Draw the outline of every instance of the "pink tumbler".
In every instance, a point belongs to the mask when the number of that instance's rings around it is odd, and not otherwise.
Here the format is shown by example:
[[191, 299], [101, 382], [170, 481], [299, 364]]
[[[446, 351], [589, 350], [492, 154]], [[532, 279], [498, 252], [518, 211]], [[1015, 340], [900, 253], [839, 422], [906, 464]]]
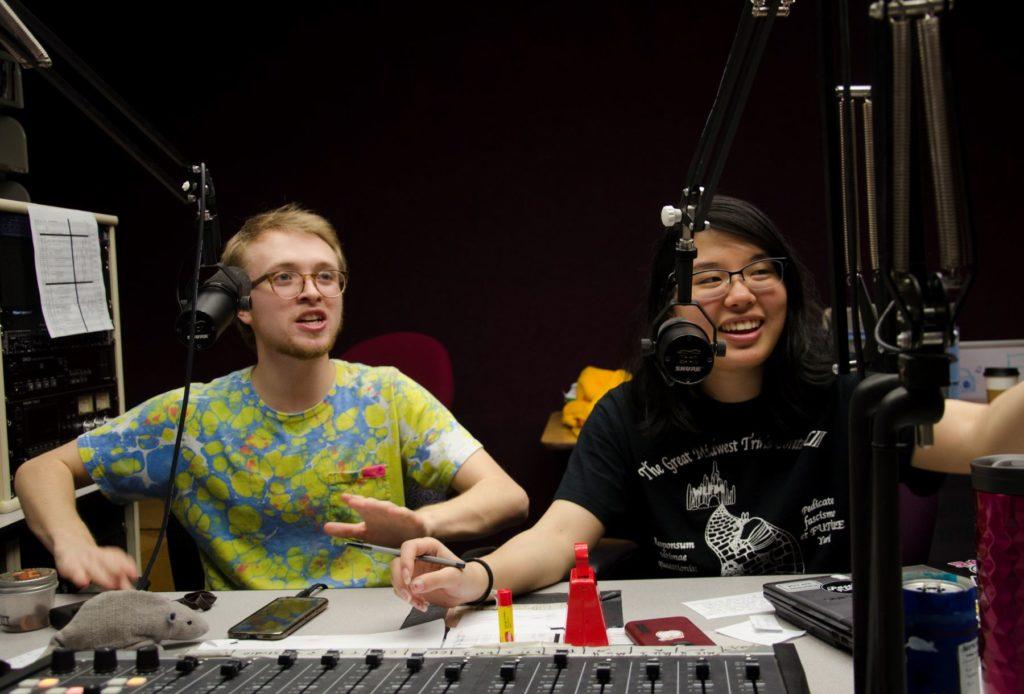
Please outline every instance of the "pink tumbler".
[[1024, 455], [1000, 455], [980, 458], [972, 462], [972, 485], [975, 491], [977, 506], [977, 558], [979, 591], [980, 637], [983, 677], [987, 692], [1017, 694], [1024, 691]]

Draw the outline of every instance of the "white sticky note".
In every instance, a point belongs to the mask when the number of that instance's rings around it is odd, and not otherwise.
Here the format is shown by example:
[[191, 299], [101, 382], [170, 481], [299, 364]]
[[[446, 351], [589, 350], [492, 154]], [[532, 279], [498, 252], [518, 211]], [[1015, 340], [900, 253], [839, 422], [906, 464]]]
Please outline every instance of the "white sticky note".
[[759, 631], [778, 632], [784, 630], [773, 614], [755, 614], [750, 616], [750, 620], [751, 624], [755, 630]]

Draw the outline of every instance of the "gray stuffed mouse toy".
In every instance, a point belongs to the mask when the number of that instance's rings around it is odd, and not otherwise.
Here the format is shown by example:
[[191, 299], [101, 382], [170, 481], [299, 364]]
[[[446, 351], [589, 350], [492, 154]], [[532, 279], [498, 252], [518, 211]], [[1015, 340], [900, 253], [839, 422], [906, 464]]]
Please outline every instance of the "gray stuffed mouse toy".
[[101, 593], [87, 601], [68, 624], [54, 635], [52, 644], [76, 650], [84, 650], [102, 647], [135, 649], [141, 646], [160, 643], [166, 640], [194, 640], [206, 632], [209, 627], [204, 618], [191, 608], [155, 593], [133, 590], [119, 590]]

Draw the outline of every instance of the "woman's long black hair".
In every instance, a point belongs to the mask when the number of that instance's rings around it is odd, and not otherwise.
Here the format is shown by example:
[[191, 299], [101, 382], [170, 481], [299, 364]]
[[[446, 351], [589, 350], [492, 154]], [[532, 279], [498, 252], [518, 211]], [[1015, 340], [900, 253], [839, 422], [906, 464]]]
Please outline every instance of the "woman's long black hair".
[[[762, 397], [772, 404], [768, 409], [776, 421], [768, 423], [780, 431], [790, 431], [808, 423], [817, 399], [813, 395], [833, 380], [831, 351], [821, 317], [822, 309], [806, 268], [796, 256], [793, 249], [769, 218], [751, 203], [719, 194], [713, 200], [708, 216], [711, 228], [732, 234], [762, 249], [771, 257], [785, 257], [784, 282], [787, 292], [787, 304], [785, 322], [778, 342], [765, 364]], [[645, 434], [655, 436], [667, 429], [698, 430], [693, 407], [702, 396], [698, 386], [668, 385], [651, 358], [642, 357], [638, 350], [631, 365], [636, 376], [633, 391], [641, 428]], [[674, 269], [674, 250], [679, 232], [667, 232], [657, 245], [651, 270], [646, 311], [646, 334], [651, 334], [653, 322], [673, 297], [674, 281], [669, 278]]]

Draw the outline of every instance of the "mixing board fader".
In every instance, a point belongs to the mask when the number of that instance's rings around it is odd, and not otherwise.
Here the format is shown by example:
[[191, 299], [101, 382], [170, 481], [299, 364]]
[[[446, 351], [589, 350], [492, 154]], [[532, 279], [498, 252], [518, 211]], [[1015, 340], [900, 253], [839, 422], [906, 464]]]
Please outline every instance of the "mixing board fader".
[[249, 651], [241, 650], [217, 654], [196, 652], [173, 659], [163, 658], [154, 646], [134, 652], [102, 649], [89, 653], [57, 649], [48, 658], [0, 679], [0, 691], [22, 694], [51, 690], [89, 694], [130, 694], [146, 692], [264, 692], [276, 694], [390, 694], [471, 693], [492, 694], [670, 694], [744, 694], [803, 693], [809, 691], [794, 646], [782, 643], [771, 649], [670, 648], [613, 647], [562, 650], [547, 646], [493, 649], [410, 651], [403, 650]]

